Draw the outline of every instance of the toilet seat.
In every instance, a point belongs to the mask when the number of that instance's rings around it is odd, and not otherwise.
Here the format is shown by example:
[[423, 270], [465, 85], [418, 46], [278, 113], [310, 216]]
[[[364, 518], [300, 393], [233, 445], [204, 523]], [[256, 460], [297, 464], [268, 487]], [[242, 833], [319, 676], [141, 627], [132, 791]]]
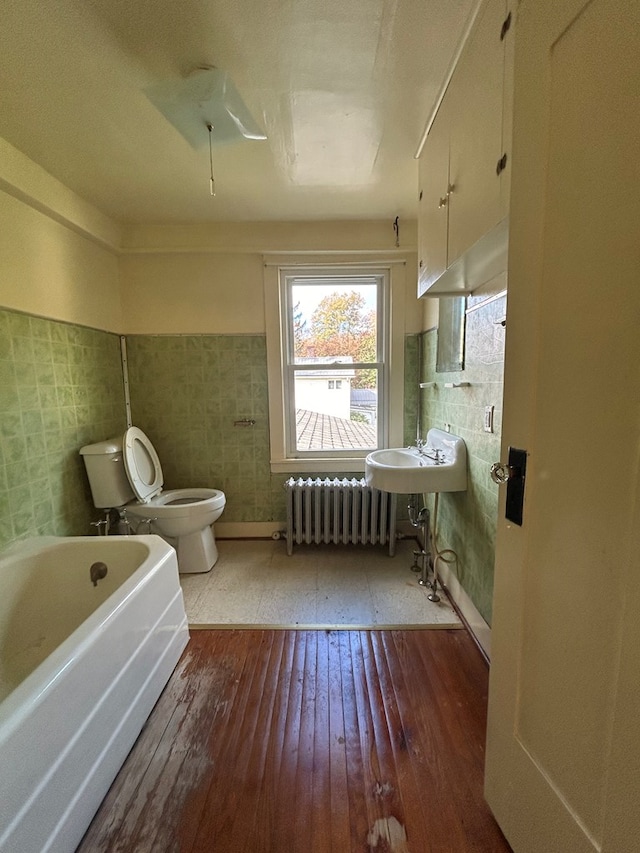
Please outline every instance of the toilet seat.
[[136, 427], [130, 427], [125, 433], [123, 439], [123, 453], [125, 468], [132, 489], [139, 501], [145, 503], [161, 492], [164, 481], [162, 470], [158, 456], [150, 440], [142, 430]]

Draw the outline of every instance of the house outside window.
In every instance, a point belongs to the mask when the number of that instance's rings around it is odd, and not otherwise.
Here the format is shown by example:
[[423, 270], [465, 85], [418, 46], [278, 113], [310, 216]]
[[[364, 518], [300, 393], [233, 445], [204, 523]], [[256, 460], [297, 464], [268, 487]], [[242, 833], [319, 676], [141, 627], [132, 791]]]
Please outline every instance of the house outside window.
[[[265, 276], [265, 294], [271, 309], [272, 324], [267, 324], [271, 442], [271, 466], [273, 471], [354, 471], [363, 470], [365, 454], [378, 447], [388, 446], [390, 433], [402, 433], [402, 416], [393, 418], [390, 412], [390, 386], [392, 342], [390, 310], [392, 292], [390, 269], [349, 269], [282, 267]], [[403, 352], [404, 337], [402, 333], [394, 353]], [[396, 369], [402, 368], [403, 358], [396, 358]], [[273, 309], [274, 301], [278, 307], [277, 314]]]

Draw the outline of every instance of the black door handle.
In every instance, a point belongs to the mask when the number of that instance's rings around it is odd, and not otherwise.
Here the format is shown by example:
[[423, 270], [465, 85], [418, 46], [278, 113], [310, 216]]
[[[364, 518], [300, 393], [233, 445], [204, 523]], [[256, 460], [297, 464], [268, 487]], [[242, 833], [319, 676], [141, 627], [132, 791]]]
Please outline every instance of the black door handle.
[[495, 463], [491, 466], [490, 474], [493, 481], [499, 484], [507, 483], [505, 518], [520, 526], [523, 522], [523, 512], [526, 466], [527, 451], [515, 448], [509, 447], [507, 464]]

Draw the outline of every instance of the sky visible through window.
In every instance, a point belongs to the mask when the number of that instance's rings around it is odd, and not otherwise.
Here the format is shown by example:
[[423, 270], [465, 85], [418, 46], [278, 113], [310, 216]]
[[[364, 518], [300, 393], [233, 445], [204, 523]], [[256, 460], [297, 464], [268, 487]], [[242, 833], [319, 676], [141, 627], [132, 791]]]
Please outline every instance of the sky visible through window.
[[304, 284], [292, 286], [292, 301], [293, 305], [299, 304], [304, 319], [309, 321], [313, 313], [323, 299], [335, 293], [346, 294], [354, 291], [364, 298], [364, 311], [375, 311], [377, 306], [377, 287], [373, 285], [366, 285], [345, 283], [344, 285]]

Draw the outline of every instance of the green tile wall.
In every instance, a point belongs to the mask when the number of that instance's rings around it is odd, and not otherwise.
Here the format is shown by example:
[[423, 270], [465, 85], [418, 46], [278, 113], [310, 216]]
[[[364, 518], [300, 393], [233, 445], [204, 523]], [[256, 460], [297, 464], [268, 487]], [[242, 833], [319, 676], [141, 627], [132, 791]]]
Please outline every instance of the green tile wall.
[[125, 425], [119, 339], [116, 335], [0, 309], [0, 547], [14, 540], [33, 535], [77, 535], [90, 533], [89, 522], [97, 516], [91, 502], [83, 464], [78, 451], [83, 444], [104, 439], [123, 430]]
[[[120, 434], [126, 427], [119, 340], [117, 335], [0, 309], [0, 547], [29, 535], [78, 535], [90, 532], [90, 522], [101, 515], [93, 507], [79, 450], [80, 446]], [[167, 487], [212, 486], [224, 489], [227, 499], [224, 521], [233, 522], [284, 520], [286, 514], [283, 483], [288, 475], [270, 473], [265, 336], [257, 335], [145, 336], [127, 337], [129, 375], [133, 422], [149, 434], [161, 458]], [[414, 440], [417, 411], [418, 335], [405, 338], [405, 443]], [[254, 427], [235, 427], [234, 422], [247, 417], [256, 420]], [[399, 501], [401, 518], [406, 515], [403, 500]]]
[[[404, 392], [403, 433], [403, 446], [415, 445], [417, 436], [418, 412], [420, 403], [419, 376], [419, 354], [420, 336], [415, 334], [405, 336]], [[397, 505], [397, 519], [401, 521], [407, 521], [409, 516], [408, 511], [409, 495], [399, 495]]]
[[[221, 488], [225, 493], [227, 501], [224, 513], [225, 522], [268, 521], [282, 517], [282, 476], [273, 479], [270, 472], [266, 354], [265, 336], [260, 335], [132, 336], [127, 338], [130, 389], [133, 423], [149, 434], [162, 463], [166, 487], [179, 488], [191, 486]], [[235, 422], [245, 418], [256, 420], [255, 427], [234, 426]]]
[[[423, 333], [422, 382], [436, 382], [436, 388], [422, 389], [421, 396], [423, 433], [430, 427], [442, 428], [449, 422], [452, 432], [461, 436], [466, 442], [469, 462], [469, 489], [463, 493], [441, 494], [439, 501], [439, 546], [456, 550], [458, 560], [455, 570], [462, 586], [486, 621], [491, 625], [496, 526], [497, 522], [498, 488], [489, 478], [489, 466], [500, 457], [500, 440], [503, 392], [504, 328], [495, 322], [505, 316], [506, 296], [481, 306], [467, 315], [465, 341], [466, 362], [464, 371], [445, 373], [435, 372], [437, 336], [436, 330]], [[495, 405], [494, 434], [483, 432], [484, 407]], [[471, 387], [455, 389], [443, 388], [446, 382], [469, 382]], [[469, 307], [481, 304], [481, 298], [469, 297]]]
[[403, 446], [415, 444], [419, 403], [419, 338], [417, 334], [405, 336], [404, 395], [404, 419]]

